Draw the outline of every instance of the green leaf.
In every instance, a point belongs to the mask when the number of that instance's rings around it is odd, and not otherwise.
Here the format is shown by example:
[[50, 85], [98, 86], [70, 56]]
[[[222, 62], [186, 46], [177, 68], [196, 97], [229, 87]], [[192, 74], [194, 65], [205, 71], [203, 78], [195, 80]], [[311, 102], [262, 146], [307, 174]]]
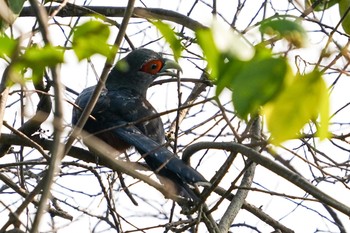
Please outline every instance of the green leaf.
[[341, 0], [309, 0], [305, 0], [305, 4], [306, 8], [307, 8], [311, 7], [315, 2], [319, 3], [314, 7], [314, 11], [323, 11], [331, 7], [336, 4]]
[[216, 95], [219, 96], [221, 92], [222, 92], [224, 88], [228, 88], [232, 90], [232, 84], [233, 80], [249, 62], [243, 61], [240, 60], [235, 57], [230, 57], [230, 54], [227, 54], [227, 56], [222, 55], [219, 59], [223, 60], [222, 61], [226, 60], [226, 62], [218, 65], [217, 68], [219, 74], [217, 79], [215, 83], [216, 85]]
[[9, 6], [13, 13], [18, 16], [20, 13], [26, 0], [14, 0], [10, 1], [6, 1], [9, 3]]
[[95, 54], [100, 54], [107, 57], [107, 59], [111, 59], [116, 49], [114, 46], [111, 46], [107, 43], [110, 33], [109, 27], [105, 24], [98, 21], [89, 21], [77, 27], [74, 33], [73, 38], [73, 49], [76, 55], [80, 61], [86, 58], [88, 58]]
[[277, 145], [286, 140], [296, 138], [301, 130], [308, 121], [315, 120], [319, 114], [321, 117], [321, 123], [319, 129], [319, 133], [322, 138], [326, 137], [328, 133], [328, 124], [329, 112], [328, 94], [326, 86], [320, 72], [316, 71], [302, 76], [298, 76], [275, 100], [266, 106], [265, 111], [267, 126], [271, 134], [272, 142]]
[[350, 12], [348, 10], [350, 6], [350, 0], [340, 0], [338, 5], [339, 9], [340, 17], [344, 18], [342, 22], [341, 23], [344, 31], [349, 35], [350, 35]]
[[242, 118], [246, 119], [249, 114], [256, 114], [260, 107], [275, 97], [281, 89], [286, 79], [285, 78], [289, 76], [290, 70], [286, 59], [281, 57], [277, 58], [273, 57], [271, 50], [257, 45], [254, 52], [254, 57], [248, 61], [238, 60], [236, 56], [230, 54], [226, 54], [224, 66], [218, 68], [220, 73], [216, 83], [216, 94], [219, 95], [224, 88], [229, 88], [232, 92], [232, 99], [237, 115]]
[[48, 46], [46, 46], [42, 48], [34, 46], [27, 49], [25, 53], [23, 55], [19, 60], [18, 65], [23, 69], [29, 68], [32, 70], [33, 74], [33, 81], [38, 81], [36, 80], [41, 79], [45, 68], [47, 67], [51, 67], [63, 62], [64, 60], [64, 54], [63, 50], [57, 48], [52, 46], [46, 45]]
[[171, 49], [172, 49], [175, 59], [176, 60], [178, 60], [180, 58], [183, 48], [183, 47], [180, 40], [176, 37], [175, 33], [168, 23], [167, 24], [161, 21], [156, 21], [152, 22], [157, 28], [163, 36], [165, 40], [169, 43]]
[[23, 62], [24, 62], [30, 67], [36, 67], [41, 66], [48, 67], [53, 66], [64, 61], [63, 56], [64, 55], [63, 50], [57, 48], [52, 46], [46, 45], [45, 47], [41, 48], [36, 46], [28, 48], [23, 56]]
[[200, 29], [196, 31], [196, 38], [198, 43], [202, 50], [208, 64], [209, 69], [211, 69], [211, 77], [215, 80], [218, 78], [219, 72], [220, 63], [223, 63], [223, 60], [219, 52], [214, 40], [212, 33], [210, 29]]
[[285, 58], [277, 58], [269, 57], [262, 59], [254, 59], [246, 64], [242, 70], [232, 78], [231, 89], [232, 87], [232, 99], [237, 115], [241, 118], [246, 119], [248, 115], [257, 113], [260, 107], [275, 97], [281, 90], [286, 76], [289, 70], [287, 62]]
[[270, 35], [276, 36], [279, 38], [284, 38], [297, 47], [302, 47], [306, 38], [306, 33], [303, 27], [297, 22], [299, 21], [292, 21], [285, 19], [277, 19], [274, 17], [262, 21], [259, 30], [263, 33]]
[[0, 58], [7, 59], [7, 58], [11, 58], [18, 44], [18, 41], [15, 40], [10, 38], [4, 34], [2, 35], [0, 35]]

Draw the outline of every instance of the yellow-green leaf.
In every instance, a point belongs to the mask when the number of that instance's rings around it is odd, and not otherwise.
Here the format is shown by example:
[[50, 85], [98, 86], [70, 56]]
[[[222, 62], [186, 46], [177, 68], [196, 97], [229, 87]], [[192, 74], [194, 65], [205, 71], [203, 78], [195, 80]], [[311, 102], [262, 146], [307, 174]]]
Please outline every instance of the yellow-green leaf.
[[105, 24], [99, 21], [89, 21], [79, 26], [78, 26], [74, 32], [73, 39], [73, 49], [75, 53], [79, 60], [84, 60], [82, 59], [88, 58], [95, 54], [100, 54], [107, 57], [109, 59], [111, 59], [116, 49], [114, 46], [111, 46], [107, 43], [110, 33], [109, 27]]
[[291, 21], [286, 19], [280, 18], [276, 19], [275, 17], [262, 21], [259, 30], [263, 33], [276, 36], [279, 38], [284, 38], [297, 47], [302, 47], [306, 39], [306, 33], [304, 29], [300, 24], [298, 21]]
[[180, 40], [176, 37], [174, 30], [170, 27], [170, 25], [165, 23], [161, 21], [154, 21], [153, 23], [164, 37], [164, 38], [169, 44], [171, 49], [172, 49], [175, 59], [176, 60], [178, 60], [180, 58], [183, 47]]
[[46, 46], [42, 48], [35, 46], [28, 48], [24, 54], [20, 58], [18, 62], [18, 66], [22, 69], [30, 68], [32, 70], [33, 74], [33, 81], [36, 81], [42, 77], [44, 69], [47, 67], [50, 67], [58, 64], [63, 62], [64, 60], [64, 51], [55, 47], [47, 45], [48, 46]]
[[219, 70], [220, 54], [217, 48], [213, 37], [212, 32], [210, 29], [200, 29], [196, 31], [196, 37], [197, 41], [203, 52], [208, 63], [209, 70], [210, 68], [211, 70], [211, 76], [214, 80], [218, 78]]
[[26, 63], [29, 67], [46, 66], [53, 66], [64, 61], [63, 54], [64, 56], [63, 50], [57, 48], [52, 46], [46, 45], [45, 47], [41, 48], [36, 46], [28, 48], [22, 58], [22, 61]]
[[19, 42], [15, 40], [8, 37], [4, 34], [5, 35], [0, 35], [0, 58], [8, 58], [12, 57], [12, 55], [16, 48], [18, 43]]
[[320, 72], [316, 71], [303, 76], [299, 76], [288, 86], [284, 90], [276, 99], [265, 107], [265, 112], [267, 123], [267, 127], [271, 134], [272, 142], [275, 144], [279, 144], [286, 140], [295, 138], [299, 136], [301, 130], [308, 121], [315, 120], [319, 114], [321, 117], [321, 124], [319, 130], [319, 134], [324, 138], [328, 131], [328, 95], [326, 86]]
[[329, 115], [330, 103], [327, 86], [326, 85], [322, 78], [319, 84], [320, 92], [320, 99], [319, 110], [320, 124], [319, 124], [317, 133], [318, 137], [322, 140], [328, 138], [330, 135], [328, 125], [329, 127]]

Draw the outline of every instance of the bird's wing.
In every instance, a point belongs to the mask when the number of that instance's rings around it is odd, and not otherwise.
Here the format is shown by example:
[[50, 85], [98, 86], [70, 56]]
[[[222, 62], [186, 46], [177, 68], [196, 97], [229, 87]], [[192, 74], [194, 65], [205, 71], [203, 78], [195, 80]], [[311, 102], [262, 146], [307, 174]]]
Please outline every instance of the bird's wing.
[[[165, 139], [163, 124], [159, 117], [149, 119], [150, 117], [157, 113], [150, 103], [142, 96], [136, 95], [127, 89], [109, 90], [103, 89], [91, 114], [96, 120], [94, 123], [90, 118], [84, 128], [91, 133], [95, 133], [107, 129], [105, 122], [109, 120], [112, 124], [120, 120], [127, 122], [137, 122], [135, 125], [146, 135], [159, 143], [163, 143]], [[94, 86], [86, 89], [79, 95], [75, 102], [80, 108], [75, 107], [73, 110], [72, 123], [75, 124], [78, 120], [84, 108], [85, 108], [95, 88]]]
[[112, 116], [112, 121], [117, 118], [123, 121], [131, 123], [135, 123], [135, 125], [141, 132], [154, 140], [159, 143], [163, 143], [165, 140], [164, 131], [164, 127], [162, 122], [159, 116], [154, 117], [157, 113], [151, 104], [147, 101], [145, 97], [137, 94], [129, 89], [120, 89], [116, 90], [108, 90], [108, 97], [110, 100], [110, 105], [109, 109], [105, 113], [106, 116]]
[[[72, 123], [75, 124], [79, 119], [82, 113], [82, 112], [87, 105], [94, 90], [96, 86], [92, 86], [83, 90], [83, 91], [78, 97], [75, 102], [76, 106], [73, 108], [72, 117]], [[107, 90], [103, 89], [93, 110], [90, 115], [93, 117], [97, 116], [101, 112], [105, 111], [109, 107], [110, 103], [109, 98], [106, 98]]]
[[[91, 115], [95, 117], [98, 121], [89, 120], [83, 128], [92, 133], [108, 129], [108, 131], [121, 140], [135, 147], [140, 154], [145, 156], [145, 160], [152, 170], [156, 171], [159, 169], [158, 173], [180, 183], [183, 182], [190, 184], [194, 184], [198, 182], [207, 182], [201, 174], [191, 167], [186, 164], [162, 145], [164, 132], [161, 121], [159, 117], [133, 126], [133, 122], [156, 113], [152, 106], [144, 99], [140, 101], [139, 97], [135, 97], [132, 93], [124, 92], [120, 90], [116, 91], [112, 91], [104, 90], [101, 94], [95, 107]], [[77, 98], [76, 103], [83, 109], [87, 104], [94, 89], [94, 86], [83, 91], [81, 95]], [[73, 115], [73, 125], [78, 120], [81, 114], [81, 110], [74, 108]]]

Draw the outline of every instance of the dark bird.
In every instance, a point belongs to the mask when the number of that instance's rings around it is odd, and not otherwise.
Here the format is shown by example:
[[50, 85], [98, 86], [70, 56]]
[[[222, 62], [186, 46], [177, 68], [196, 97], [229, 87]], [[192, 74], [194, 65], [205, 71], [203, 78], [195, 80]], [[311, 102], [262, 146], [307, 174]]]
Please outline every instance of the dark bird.
[[[155, 173], [168, 178], [175, 183], [178, 195], [188, 199], [196, 199], [196, 196], [188, 185], [193, 185], [199, 182], [207, 182], [203, 176], [194, 169], [186, 164], [174, 154], [167, 149], [164, 145], [165, 140], [163, 124], [160, 117], [153, 117], [157, 112], [147, 100], [146, 95], [147, 90], [153, 81], [169, 69], [182, 70], [176, 62], [162, 57], [160, 54], [148, 49], [138, 49], [129, 53], [126, 57], [119, 61], [109, 74], [104, 88], [91, 114], [92, 116], [86, 123], [83, 129], [89, 133], [94, 135], [121, 152], [131, 147], [135, 147], [138, 152], [142, 155], [147, 164]], [[76, 124], [83, 110], [86, 106], [94, 90], [95, 86], [84, 89], [75, 102], [80, 108], [73, 108], [72, 124]], [[137, 124], [129, 124], [135, 122]]]

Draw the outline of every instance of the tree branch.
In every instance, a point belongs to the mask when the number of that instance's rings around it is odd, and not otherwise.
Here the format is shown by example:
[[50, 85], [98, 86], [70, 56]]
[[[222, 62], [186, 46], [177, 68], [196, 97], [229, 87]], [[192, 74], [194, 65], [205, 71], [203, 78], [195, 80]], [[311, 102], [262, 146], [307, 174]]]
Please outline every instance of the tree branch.
[[[43, 190], [37, 210], [32, 226], [31, 232], [34, 233], [39, 232], [39, 227], [42, 215], [47, 208], [47, 200], [50, 199], [51, 187], [54, 177], [60, 166], [61, 160], [60, 158], [63, 156], [64, 150], [64, 146], [61, 142], [61, 137], [63, 129], [63, 105], [62, 107], [63, 99], [63, 90], [59, 74], [59, 70], [58, 65], [54, 66], [50, 68], [52, 76], [54, 93], [55, 95], [54, 101], [54, 105], [55, 109], [53, 122], [54, 130], [54, 143], [51, 149], [51, 156], [50, 165], [46, 174], [44, 178], [39, 182], [35, 188], [35, 190]], [[48, 24], [47, 23], [48, 17], [45, 10], [39, 5], [37, 1], [33, 0], [28, 0], [35, 11], [36, 15], [39, 25], [39, 29], [41, 33], [45, 45], [51, 44], [51, 40], [49, 36]]]
[[193, 154], [200, 150], [205, 149], [220, 149], [229, 151], [234, 152], [238, 152], [247, 157], [254, 162], [261, 165], [271, 171], [284, 178], [313, 196], [321, 202], [326, 204], [343, 213], [348, 216], [350, 216], [350, 208], [343, 203], [340, 202], [325, 193], [313, 185], [307, 180], [303, 177], [288, 169], [274, 162], [270, 159], [265, 157], [253, 149], [244, 145], [232, 142], [201, 142], [188, 146], [183, 153], [186, 156], [190, 156], [186, 154]]
[[[194, 31], [195, 31], [201, 28], [206, 28], [204, 25], [196, 21], [185, 15], [181, 14], [177, 12], [159, 8], [147, 8], [135, 7], [133, 13], [131, 17], [136, 18], [152, 19], [161, 20], [165, 20], [180, 24]], [[60, 10], [56, 15], [62, 17], [91, 17], [91, 13], [96, 12], [103, 15], [107, 17], [123, 17], [126, 7], [116, 7], [84, 6], [84, 7], [68, 3], [67, 5]], [[34, 17], [36, 12], [30, 7], [24, 7], [21, 12], [20, 17]], [[60, 6], [52, 6], [50, 7], [46, 7], [46, 10], [48, 13], [56, 11]]]
[[[243, 189], [238, 189], [235, 195], [232, 199], [225, 213], [219, 222], [219, 226], [220, 232], [224, 233], [229, 231], [230, 227], [243, 205], [248, 194], [249, 190]], [[256, 167], [256, 163], [251, 161], [251, 159], [247, 159], [247, 168], [243, 176], [240, 186], [246, 188], [252, 185]], [[261, 123], [260, 116], [258, 116], [252, 120], [253, 122], [252, 126], [250, 130], [252, 134], [252, 138], [251, 142], [254, 143], [256, 142], [256, 139], [261, 137], [260, 133], [261, 129]], [[255, 150], [259, 150], [259, 147], [256, 147]], [[238, 153], [236, 152], [230, 152], [233, 153]]]
[[[275, 220], [265, 213], [260, 209], [244, 201], [242, 208], [250, 212], [255, 215], [263, 221], [277, 229], [280, 229], [284, 232], [289, 233], [294, 232], [287, 228]], [[79, 159], [85, 162], [90, 163], [96, 163], [96, 155], [87, 150], [77, 147], [73, 146], [70, 150], [67, 155], [74, 158]], [[20, 145], [28, 147], [32, 147], [32, 144], [26, 140], [22, 138], [12, 134], [1, 134], [2, 141], [9, 144], [16, 145]], [[127, 170], [126, 174], [136, 178], [131, 171], [138, 173], [139, 172], [135, 170], [145, 170], [145, 167], [140, 165], [136, 163], [121, 161], [117, 162]], [[151, 183], [146, 182], [151, 179], [150, 178], [141, 174], [144, 178], [144, 182], [157, 189], [166, 197], [177, 200], [176, 197], [169, 195], [169, 189], [163, 187], [158, 184], [155, 186]], [[111, 169], [116, 171], [120, 171], [117, 165], [109, 160], [105, 160], [103, 156], [99, 157], [99, 165], [105, 166]], [[44, 150], [48, 150], [52, 147], [53, 141], [44, 139], [36, 138], [32, 138], [32, 140], [41, 145]], [[214, 191], [221, 196], [222, 196], [231, 201], [235, 195], [231, 193], [226, 193], [228, 191], [218, 186]], [[105, 156], [112, 158], [110, 151], [105, 153]], [[99, 144], [100, 142], [96, 141], [91, 143], [99, 145], [103, 147], [105, 146]], [[3, 164], [4, 166], [7, 164]]]
[[[72, 157], [83, 160], [83, 161], [92, 163], [96, 163], [96, 156], [100, 157], [98, 159], [99, 164], [107, 167], [115, 171], [119, 171], [142, 181], [146, 183], [160, 191], [165, 197], [172, 199], [182, 204], [187, 204], [187, 201], [171, 193], [172, 189], [159, 183], [158, 183], [149, 177], [137, 171], [138, 170], [148, 170], [146, 167], [137, 163], [129, 162], [121, 160], [115, 157], [115, 149], [111, 147], [107, 144], [95, 137], [85, 135], [84, 143], [88, 146], [94, 149], [97, 154], [94, 154], [88, 151], [81, 148], [75, 147], [71, 147], [67, 154]], [[33, 145], [27, 141], [22, 138], [15, 135], [9, 134], [1, 134], [2, 142], [14, 145], [18, 145], [30, 147]], [[38, 138], [32, 138], [32, 140], [41, 145], [44, 150], [50, 150], [52, 147], [54, 142], [51, 140], [42, 139]], [[164, 183], [171, 185], [171, 181], [164, 177], [156, 176]]]

